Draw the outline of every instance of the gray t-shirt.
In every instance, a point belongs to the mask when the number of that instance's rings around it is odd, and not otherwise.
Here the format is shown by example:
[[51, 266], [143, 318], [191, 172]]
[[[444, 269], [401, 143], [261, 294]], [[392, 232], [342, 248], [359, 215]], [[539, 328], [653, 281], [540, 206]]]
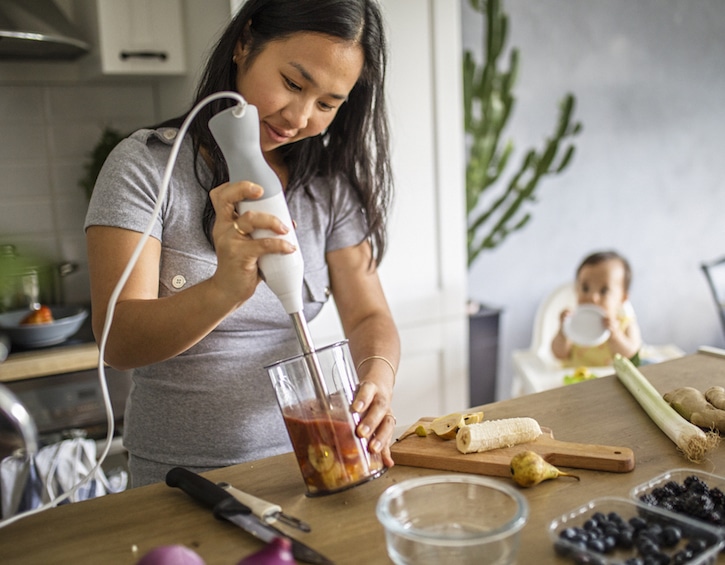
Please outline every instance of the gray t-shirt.
[[[262, 282], [251, 299], [224, 320], [204, 340], [173, 359], [134, 369], [132, 388], [125, 415], [124, 444], [133, 455], [159, 463], [203, 467], [218, 467], [257, 459], [292, 450], [269, 377], [263, 367], [301, 352], [290, 320], [276, 296]], [[150, 221], [177, 129], [161, 128], [157, 130], [140, 130], [119, 144], [110, 155], [98, 177], [84, 226], [105, 225], [143, 232]], [[216, 256], [202, 230], [202, 214], [208, 196], [195, 177], [192, 147], [187, 135], [181, 147], [159, 217], [155, 218], [152, 236], [161, 242], [159, 297], [169, 296], [208, 278], [216, 271]], [[347, 184], [327, 179], [317, 179], [307, 190], [296, 190], [289, 199], [290, 212], [297, 225], [297, 235], [305, 264], [304, 311], [308, 321], [317, 315], [328, 298], [329, 276], [324, 253], [361, 243], [365, 236], [366, 224], [359, 199]], [[211, 174], [205, 166], [200, 175], [206, 182]]]

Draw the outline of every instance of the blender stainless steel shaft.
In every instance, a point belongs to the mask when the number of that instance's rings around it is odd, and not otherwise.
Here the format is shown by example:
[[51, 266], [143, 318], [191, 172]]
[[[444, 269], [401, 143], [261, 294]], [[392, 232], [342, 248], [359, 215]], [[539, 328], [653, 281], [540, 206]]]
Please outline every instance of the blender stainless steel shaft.
[[[231, 182], [245, 180], [253, 182], [263, 187], [264, 193], [261, 198], [237, 202], [237, 212], [241, 215], [249, 209], [274, 215], [289, 227], [293, 225], [280, 180], [267, 163], [261, 151], [258, 112], [255, 106], [248, 104], [238, 104], [220, 112], [210, 119], [209, 127], [226, 160]], [[317, 395], [324, 405], [329, 406], [328, 393], [303, 311], [302, 293], [304, 270], [304, 265], [294, 228], [283, 236], [269, 230], [256, 229], [250, 234], [254, 239], [273, 237], [286, 239], [297, 248], [293, 254], [266, 254], [259, 259], [260, 270], [267, 285], [277, 295], [286, 311], [290, 316], [304, 355], [306, 359]]]
[[315, 352], [308, 326], [305, 318], [302, 312], [290, 313], [291, 319], [303, 352], [308, 369], [313, 377], [313, 383], [318, 397], [326, 406], [329, 402], [329, 393], [325, 385], [318, 357]]

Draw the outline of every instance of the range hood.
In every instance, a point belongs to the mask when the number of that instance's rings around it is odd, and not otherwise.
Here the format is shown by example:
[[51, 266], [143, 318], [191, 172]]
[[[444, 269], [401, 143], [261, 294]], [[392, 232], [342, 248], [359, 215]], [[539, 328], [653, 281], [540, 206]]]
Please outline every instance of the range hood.
[[90, 48], [57, 5], [51, 0], [0, 0], [0, 61], [45, 60], [73, 60], [88, 52]]

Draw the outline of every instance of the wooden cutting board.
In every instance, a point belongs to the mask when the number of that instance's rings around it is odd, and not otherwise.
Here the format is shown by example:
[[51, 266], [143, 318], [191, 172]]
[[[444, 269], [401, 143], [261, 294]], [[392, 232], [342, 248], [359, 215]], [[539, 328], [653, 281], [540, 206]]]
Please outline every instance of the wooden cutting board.
[[634, 470], [635, 463], [633, 450], [625, 447], [574, 443], [555, 440], [551, 429], [542, 426], [543, 435], [533, 442], [486, 452], [463, 454], [457, 450], [455, 440], [444, 440], [432, 433], [426, 437], [421, 437], [414, 434], [406, 435], [420, 425], [428, 424], [434, 418], [428, 417], [419, 420], [390, 447], [395, 464], [493, 476], [510, 477], [510, 459], [517, 453], [528, 450], [538, 453], [549, 463], [558, 467], [564, 467], [624, 473]]

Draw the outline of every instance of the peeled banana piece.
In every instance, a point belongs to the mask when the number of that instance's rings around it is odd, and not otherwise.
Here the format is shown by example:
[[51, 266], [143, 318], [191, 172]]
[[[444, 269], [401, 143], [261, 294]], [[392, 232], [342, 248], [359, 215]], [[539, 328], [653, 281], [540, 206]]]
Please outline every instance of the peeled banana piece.
[[483, 452], [504, 447], [508, 447], [533, 441], [543, 434], [537, 421], [532, 418], [524, 417], [490, 420], [465, 426], [460, 429], [456, 436], [456, 446], [461, 453]]

